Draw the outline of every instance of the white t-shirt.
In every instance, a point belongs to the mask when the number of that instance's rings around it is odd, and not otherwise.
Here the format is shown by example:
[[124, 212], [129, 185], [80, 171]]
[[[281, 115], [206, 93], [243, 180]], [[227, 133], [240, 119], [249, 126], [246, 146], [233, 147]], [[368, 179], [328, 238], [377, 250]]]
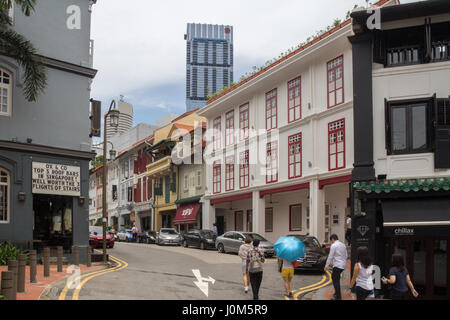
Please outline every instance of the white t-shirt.
[[366, 290], [373, 290], [374, 288], [372, 275], [373, 271], [373, 265], [371, 265], [367, 268], [364, 268], [361, 263], [358, 263], [359, 267], [359, 271], [356, 280], [356, 286], [357, 286]]
[[283, 259], [282, 269], [294, 269], [293, 263], [285, 259]]

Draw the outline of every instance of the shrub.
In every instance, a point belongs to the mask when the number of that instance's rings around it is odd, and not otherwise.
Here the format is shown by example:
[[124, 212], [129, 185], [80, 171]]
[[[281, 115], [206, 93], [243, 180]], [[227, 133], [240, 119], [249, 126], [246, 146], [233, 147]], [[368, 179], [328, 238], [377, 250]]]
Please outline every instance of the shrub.
[[[26, 251], [18, 249], [15, 246], [8, 242], [9, 243], [0, 243], [0, 265], [7, 265], [9, 260], [16, 260], [18, 259], [18, 255], [22, 253], [27, 253]], [[27, 259], [28, 261], [28, 256]]]

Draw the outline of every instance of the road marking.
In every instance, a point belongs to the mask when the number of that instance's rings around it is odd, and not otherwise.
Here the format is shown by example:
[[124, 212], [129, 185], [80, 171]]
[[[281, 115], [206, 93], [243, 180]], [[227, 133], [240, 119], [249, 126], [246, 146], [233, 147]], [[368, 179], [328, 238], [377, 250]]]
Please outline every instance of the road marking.
[[210, 282], [213, 284], [215, 283], [215, 279], [214, 279], [210, 276], [207, 278], [201, 276], [200, 270], [196, 269], [192, 269], [192, 271], [195, 276], [197, 280], [198, 281], [194, 281], [194, 283], [208, 298], [208, 282]]
[[315, 284], [306, 287], [300, 288], [296, 294], [294, 294], [294, 300], [298, 300], [298, 297], [303, 294], [318, 290], [319, 289], [329, 285], [332, 281], [330, 272], [327, 269], [325, 276], [324, 274], [321, 281]]
[[[80, 284], [74, 291], [72, 296], [72, 300], [78, 300], [79, 296], [79, 293], [86, 282], [95, 277], [120, 270], [126, 268], [128, 265], [128, 263], [116, 257], [109, 255], [112, 260], [118, 264], [116, 267], [109, 269], [96, 271], [83, 275], [78, 278], [79, 280], [84, 279]], [[59, 300], [65, 300], [69, 287], [78, 279], [74, 279], [64, 287], [59, 297]]]

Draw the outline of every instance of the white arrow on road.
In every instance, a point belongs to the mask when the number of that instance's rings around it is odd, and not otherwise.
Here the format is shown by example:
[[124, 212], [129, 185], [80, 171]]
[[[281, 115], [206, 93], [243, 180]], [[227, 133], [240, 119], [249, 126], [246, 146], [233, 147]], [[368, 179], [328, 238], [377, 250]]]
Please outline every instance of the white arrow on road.
[[197, 281], [194, 281], [194, 283], [208, 298], [208, 282], [210, 282], [213, 284], [215, 283], [215, 279], [214, 279], [210, 276], [207, 278], [201, 276], [200, 270], [196, 269], [192, 269], [192, 271], [194, 275], [197, 279]]

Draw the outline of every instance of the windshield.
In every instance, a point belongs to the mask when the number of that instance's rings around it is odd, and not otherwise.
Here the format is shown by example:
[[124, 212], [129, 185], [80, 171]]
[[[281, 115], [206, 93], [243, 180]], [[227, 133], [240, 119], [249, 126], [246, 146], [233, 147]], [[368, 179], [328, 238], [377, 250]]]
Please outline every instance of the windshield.
[[103, 229], [102, 227], [98, 227], [92, 226], [90, 227], [89, 228], [89, 232], [92, 234], [102, 235], [103, 233]]
[[208, 238], [213, 238], [215, 235], [213, 231], [202, 231], [204, 230], [200, 231], [200, 233], [203, 237]]
[[160, 232], [161, 233], [174, 235], [179, 234], [173, 229], [161, 229]]
[[252, 240], [267, 241], [267, 240], [258, 234], [254, 233], [245, 233], [242, 235], [250, 237]]
[[307, 238], [303, 241], [306, 247], [317, 248], [321, 248], [319, 243], [317, 239], [313, 238]]

